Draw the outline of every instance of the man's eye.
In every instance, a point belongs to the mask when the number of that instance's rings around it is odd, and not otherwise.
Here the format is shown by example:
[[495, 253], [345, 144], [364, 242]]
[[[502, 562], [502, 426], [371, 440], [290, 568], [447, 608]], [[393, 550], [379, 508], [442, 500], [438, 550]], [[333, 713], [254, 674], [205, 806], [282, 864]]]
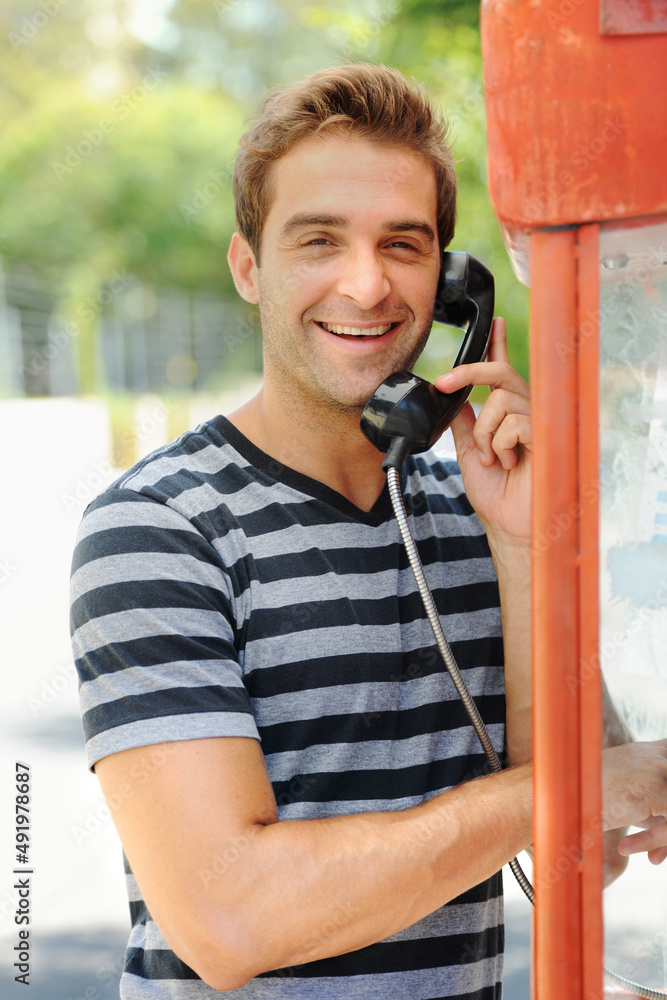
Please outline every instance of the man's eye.
[[304, 244], [306, 246], [325, 245], [329, 243], [330, 241], [324, 238], [316, 238], [311, 240]]
[[412, 250], [418, 249], [415, 246], [404, 241], [397, 240], [392, 242], [389, 246], [402, 248]]

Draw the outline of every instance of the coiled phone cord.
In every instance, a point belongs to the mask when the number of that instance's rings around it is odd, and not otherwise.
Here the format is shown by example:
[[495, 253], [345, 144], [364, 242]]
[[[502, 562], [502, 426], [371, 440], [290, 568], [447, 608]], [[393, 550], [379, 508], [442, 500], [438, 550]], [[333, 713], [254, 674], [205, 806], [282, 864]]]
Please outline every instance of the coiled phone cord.
[[[420, 557], [410, 528], [400, 487], [399, 472], [394, 466], [388, 466], [387, 471], [388, 488], [394, 512], [419, 591], [441, 655], [481, 743], [492, 770], [497, 772], [503, 769], [487, 729], [459, 669], [441, 625], [440, 618], [424, 573]], [[609, 984], [633, 991], [637, 996], [651, 1000], [664, 1000], [666, 993], [633, 982], [604, 969], [605, 979]], [[509, 862], [509, 866], [522, 890], [533, 905], [535, 901], [534, 890], [516, 857]]]

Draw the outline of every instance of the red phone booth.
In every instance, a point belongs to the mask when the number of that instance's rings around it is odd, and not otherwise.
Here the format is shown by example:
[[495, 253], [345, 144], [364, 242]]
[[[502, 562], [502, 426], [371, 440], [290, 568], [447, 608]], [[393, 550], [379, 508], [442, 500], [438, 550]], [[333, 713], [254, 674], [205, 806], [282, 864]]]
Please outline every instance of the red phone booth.
[[[531, 288], [531, 385], [534, 419], [535, 459], [533, 547], [534, 643], [535, 873], [534, 996], [539, 1000], [595, 1000], [619, 990], [603, 985], [602, 850], [599, 826], [602, 730], [600, 662], [614, 663], [622, 699], [636, 694], [647, 648], [656, 659], [648, 685], [646, 721], [665, 718], [667, 624], [667, 222], [667, 3], [663, 0], [483, 0], [482, 25], [491, 196], [517, 274]], [[638, 995], [661, 996], [667, 980]]]

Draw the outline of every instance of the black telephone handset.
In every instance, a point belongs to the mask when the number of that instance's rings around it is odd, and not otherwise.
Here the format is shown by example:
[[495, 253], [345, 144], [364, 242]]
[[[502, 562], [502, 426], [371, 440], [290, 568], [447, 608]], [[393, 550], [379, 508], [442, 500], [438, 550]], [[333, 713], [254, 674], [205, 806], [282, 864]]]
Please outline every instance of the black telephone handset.
[[[473, 386], [467, 386], [450, 394], [440, 392], [432, 384], [408, 371], [399, 371], [391, 375], [380, 385], [364, 408], [361, 418], [361, 430], [379, 450], [387, 453], [382, 464], [384, 471], [389, 467], [400, 468], [407, 454], [422, 452], [431, 447], [453, 420], [468, 399]], [[484, 360], [488, 349], [494, 306], [494, 279], [488, 269], [478, 260], [465, 252], [444, 251], [433, 315], [434, 320], [466, 330], [465, 336], [453, 366]]]

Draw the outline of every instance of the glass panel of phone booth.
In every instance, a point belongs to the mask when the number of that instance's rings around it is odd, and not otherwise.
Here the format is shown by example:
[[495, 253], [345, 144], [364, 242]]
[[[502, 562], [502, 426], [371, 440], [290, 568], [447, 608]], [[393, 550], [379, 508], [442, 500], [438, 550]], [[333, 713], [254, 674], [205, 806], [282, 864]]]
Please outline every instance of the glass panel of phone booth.
[[[600, 651], [603, 675], [615, 706], [637, 741], [667, 737], [667, 223], [639, 226], [602, 226], [600, 236]], [[656, 868], [641, 854], [630, 859], [628, 870], [604, 894], [605, 964], [620, 975], [659, 989], [667, 987], [667, 862]], [[587, 335], [584, 317], [580, 336]]]

